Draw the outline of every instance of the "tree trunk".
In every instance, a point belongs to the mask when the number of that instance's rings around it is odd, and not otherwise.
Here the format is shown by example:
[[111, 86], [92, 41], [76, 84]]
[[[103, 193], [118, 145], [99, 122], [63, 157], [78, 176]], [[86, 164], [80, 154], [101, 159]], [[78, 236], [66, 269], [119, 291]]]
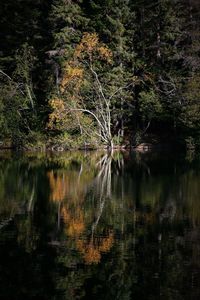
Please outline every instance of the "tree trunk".
[[112, 150], [114, 147], [113, 140], [112, 139], [108, 141], [107, 148], [108, 150]]

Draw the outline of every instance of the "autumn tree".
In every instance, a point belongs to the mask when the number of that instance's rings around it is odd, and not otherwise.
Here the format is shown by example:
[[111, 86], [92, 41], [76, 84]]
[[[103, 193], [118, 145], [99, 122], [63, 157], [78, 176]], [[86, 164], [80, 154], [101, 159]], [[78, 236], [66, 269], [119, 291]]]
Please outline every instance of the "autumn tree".
[[[68, 113], [76, 113], [81, 112], [89, 115], [93, 120], [95, 124], [95, 129], [94, 133], [104, 144], [110, 148], [113, 148], [113, 119], [115, 112], [115, 106], [114, 99], [121, 96], [122, 91], [132, 85], [131, 77], [129, 83], [119, 87], [116, 80], [115, 86], [106, 81], [106, 74], [109, 68], [112, 68], [112, 62], [113, 56], [111, 51], [105, 44], [100, 42], [97, 33], [85, 33], [80, 42], [75, 49], [72, 60], [66, 62], [60, 87], [60, 91], [62, 100], [57, 100], [58, 105], [57, 107], [50, 116], [50, 123], [54, 118], [60, 119]], [[84, 130], [89, 136], [91, 133], [90, 128], [85, 128]]]

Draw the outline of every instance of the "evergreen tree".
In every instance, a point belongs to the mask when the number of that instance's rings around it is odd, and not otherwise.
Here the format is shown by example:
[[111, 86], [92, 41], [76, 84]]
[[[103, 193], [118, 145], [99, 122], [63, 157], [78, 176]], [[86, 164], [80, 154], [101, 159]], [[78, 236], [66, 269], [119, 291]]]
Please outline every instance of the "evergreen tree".
[[77, 45], [80, 40], [88, 22], [87, 18], [84, 15], [80, 5], [81, 4], [81, 0], [76, 1], [72, 0], [54, 0], [51, 9], [49, 20], [51, 25], [52, 45], [51, 44], [52, 49], [49, 49], [49, 57], [53, 59], [58, 64], [57, 67], [62, 67], [62, 62], [70, 58], [76, 45]]
[[113, 106], [115, 107], [116, 113], [113, 120], [113, 131], [119, 138], [124, 136], [124, 127], [129, 124], [130, 116], [130, 107], [133, 107], [133, 92], [134, 78], [135, 56], [133, 48], [134, 30], [134, 23], [135, 15], [130, 9], [130, 0], [119, 0], [101, 1], [95, 0], [90, 3], [89, 11], [91, 18], [91, 20], [89, 24], [90, 28], [94, 28], [96, 31], [102, 38], [113, 52], [113, 59], [114, 63], [111, 69], [107, 73], [106, 80], [110, 86], [110, 93], [117, 88], [129, 86], [129, 88], [122, 89], [120, 94], [113, 100]]

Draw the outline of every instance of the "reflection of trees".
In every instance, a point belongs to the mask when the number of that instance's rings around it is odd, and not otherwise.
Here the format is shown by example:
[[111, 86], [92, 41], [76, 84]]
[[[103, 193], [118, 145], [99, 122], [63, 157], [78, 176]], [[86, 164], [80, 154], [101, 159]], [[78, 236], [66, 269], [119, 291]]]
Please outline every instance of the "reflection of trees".
[[53, 172], [53, 169], [52, 171], [47, 173], [47, 175], [49, 179], [50, 188], [51, 188], [50, 200], [57, 202], [58, 202], [62, 201], [65, 197], [67, 193], [67, 188], [69, 185], [68, 178], [64, 172], [61, 174], [60, 175]]
[[76, 237], [84, 233], [85, 227], [86, 227], [85, 223], [84, 216], [83, 212], [80, 206], [77, 206], [76, 209], [71, 212], [70, 209], [69, 205], [63, 205], [62, 210], [62, 215], [65, 226], [65, 232], [68, 236], [72, 237]]
[[102, 214], [106, 199], [111, 199], [111, 170], [112, 156], [106, 153], [97, 164], [98, 168], [99, 166], [99, 171], [97, 176], [95, 179], [95, 198], [97, 199], [98, 203], [98, 207], [96, 219], [92, 226], [92, 231], [94, 231], [99, 221]]
[[191, 170], [185, 174], [181, 177], [181, 182], [182, 190], [180, 187], [179, 192], [183, 199], [186, 204], [186, 209], [192, 221], [194, 227], [199, 226], [200, 226], [200, 182], [199, 178], [198, 173], [193, 170]]
[[33, 206], [35, 195], [35, 177], [32, 173], [31, 168], [27, 173], [27, 165], [23, 165], [21, 161], [6, 160], [0, 161], [0, 215], [4, 218], [8, 218], [8, 219], [13, 217], [17, 214], [22, 214], [28, 211], [30, 212], [33, 210]]
[[[109, 232], [100, 238], [95, 238], [95, 231], [101, 217], [106, 199], [111, 199], [111, 169], [112, 157], [107, 154], [98, 157], [93, 161], [96, 167], [96, 174], [91, 177], [88, 177], [88, 169], [82, 161], [77, 171], [72, 170], [54, 171], [53, 170], [47, 173], [47, 177], [49, 178], [50, 190], [51, 188], [50, 200], [57, 203], [58, 207], [58, 223], [60, 228], [60, 219], [62, 218], [65, 235], [75, 238], [75, 244], [77, 249], [83, 256], [86, 263], [96, 263], [100, 261], [101, 253], [109, 251], [112, 246], [115, 237]], [[89, 211], [85, 204], [85, 198], [92, 189], [94, 198], [95, 204]], [[82, 235], [87, 235], [83, 240]]]
[[[187, 289], [187, 299], [198, 299], [200, 294], [197, 285], [200, 275], [199, 239], [200, 234], [199, 217], [200, 212], [199, 199], [200, 190], [199, 181], [200, 175], [198, 169], [193, 167], [183, 168], [168, 161], [169, 167], [156, 162], [136, 160], [127, 155], [113, 153], [112, 157], [105, 153], [93, 153], [68, 153], [57, 156], [48, 155], [41, 158], [34, 158], [30, 155], [19, 162], [12, 160], [0, 161], [0, 208], [2, 217], [8, 218], [12, 216], [9, 226], [5, 225], [1, 230], [0, 243], [4, 238], [9, 246], [3, 246], [5, 252], [0, 256], [2, 260], [12, 260], [13, 268], [19, 261], [19, 268], [23, 274], [29, 273], [39, 281], [33, 280], [26, 290], [28, 296], [29, 291], [39, 299], [40, 293], [45, 291], [50, 299], [102, 299], [105, 295], [105, 299], [159, 299], [161, 294], [166, 295], [166, 299], [184, 299], [185, 285]], [[6, 235], [6, 230], [14, 229], [15, 234]], [[2, 272], [9, 273], [8, 262]], [[49, 280], [53, 293], [51, 294], [48, 285], [44, 284]], [[41, 282], [45, 287], [43, 291], [39, 290]], [[9, 244], [9, 239], [15, 239], [16, 243]], [[4, 285], [7, 287], [6, 274]], [[23, 282], [19, 283], [24, 290]], [[19, 288], [17, 279], [16, 290]], [[48, 276], [46, 280], [41, 276]], [[13, 274], [7, 274], [12, 278]]]
[[83, 256], [84, 260], [87, 264], [98, 263], [100, 262], [102, 253], [106, 253], [109, 252], [113, 245], [114, 241], [114, 237], [113, 232], [110, 231], [107, 236], [97, 237], [92, 236], [89, 240], [78, 239], [76, 242], [77, 249], [78, 249]]

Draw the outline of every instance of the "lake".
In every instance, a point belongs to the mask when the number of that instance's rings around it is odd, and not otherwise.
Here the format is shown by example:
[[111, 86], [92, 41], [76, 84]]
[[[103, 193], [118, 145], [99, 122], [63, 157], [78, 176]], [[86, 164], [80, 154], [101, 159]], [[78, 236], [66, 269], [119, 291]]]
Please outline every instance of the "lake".
[[164, 299], [168, 300], [200, 299], [200, 161], [189, 156], [161, 153], [137, 153], [115, 152], [111, 155], [105, 152], [70, 152], [53, 154], [33, 153], [20, 154], [7, 152], [0, 152], [0, 300], [42, 299], [57, 300], [72, 299], [121, 300], [136, 299]]

